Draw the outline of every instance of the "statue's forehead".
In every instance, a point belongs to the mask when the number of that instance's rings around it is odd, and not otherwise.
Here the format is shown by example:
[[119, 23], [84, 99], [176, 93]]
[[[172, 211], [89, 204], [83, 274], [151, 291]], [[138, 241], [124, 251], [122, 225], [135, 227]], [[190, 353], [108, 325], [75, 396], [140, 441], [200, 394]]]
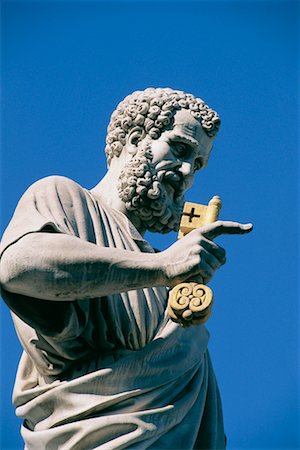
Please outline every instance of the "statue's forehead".
[[180, 110], [175, 114], [174, 119], [173, 129], [180, 130], [181, 130], [191, 137], [195, 138], [195, 139], [199, 138], [202, 134], [203, 130], [199, 122], [192, 116], [188, 110], [184, 109]]
[[185, 137], [185, 136], [191, 138], [196, 141], [200, 147], [204, 147], [210, 150], [213, 144], [214, 139], [207, 136], [200, 123], [186, 110], [181, 110], [176, 113], [174, 120], [173, 129], [172, 131], [174, 135]]

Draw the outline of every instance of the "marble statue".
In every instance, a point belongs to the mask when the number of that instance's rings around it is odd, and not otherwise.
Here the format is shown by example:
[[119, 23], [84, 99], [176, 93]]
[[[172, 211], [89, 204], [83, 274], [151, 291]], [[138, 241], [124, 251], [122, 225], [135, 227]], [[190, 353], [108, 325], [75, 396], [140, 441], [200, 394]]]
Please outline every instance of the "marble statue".
[[204, 325], [183, 327], [170, 320], [167, 310], [168, 289], [193, 277], [206, 284], [225, 261], [225, 251], [212, 240], [220, 234], [244, 234], [251, 230], [251, 224], [218, 221], [194, 230], [162, 252], [155, 251], [143, 237], [146, 230], [162, 233], [178, 230], [185, 192], [193, 184], [195, 172], [206, 166], [220, 123], [219, 116], [198, 97], [168, 88], [148, 89], [131, 94], [119, 104], [109, 123], [106, 150], [109, 171], [94, 189], [88, 190], [64, 176], [51, 176], [34, 183], [22, 196], [1, 242], [1, 270], [2, 296], [11, 310], [16, 331], [24, 350], [18, 368], [13, 396], [16, 413], [23, 421], [21, 432], [27, 450], [56, 449], [72, 450], [103, 449], [225, 449], [225, 439], [220, 397], [208, 350], [208, 333]]

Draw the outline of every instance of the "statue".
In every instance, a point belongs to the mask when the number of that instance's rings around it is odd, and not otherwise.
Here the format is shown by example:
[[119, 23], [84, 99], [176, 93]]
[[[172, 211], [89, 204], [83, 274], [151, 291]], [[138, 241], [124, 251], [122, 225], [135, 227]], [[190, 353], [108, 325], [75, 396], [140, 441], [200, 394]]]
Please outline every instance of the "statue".
[[127, 96], [112, 115], [108, 128], [106, 152], [108, 164], [107, 174], [91, 191], [62, 176], [51, 176], [34, 183], [23, 195], [1, 242], [1, 270], [2, 296], [11, 310], [17, 334], [24, 349], [18, 369], [13, 397], [17, 415], [24, 420], [21, 431], [27, 450], [56, 449], [191, 449], [195, 448], [216, 449], [226, 448], [220, 397], [207, 347], [208, 335], [204, 324], [183, 327], [170, 319], [167, 306], [168, 289], [190, 279], [206, 284], [225, 261], [225, 251], [212, 240], [220, 234], [243, 234], [251, 231], [251, 224], [218, 221], [193, 230], [162, 252], [156, 252], [143, 237], [146, 230], [163, 233], [178, 229], [186, 190], [193, 184], [195, 172], [206, 166], [220, 123], [219, 116], [200, 99], [180, 91], [150, 88]]

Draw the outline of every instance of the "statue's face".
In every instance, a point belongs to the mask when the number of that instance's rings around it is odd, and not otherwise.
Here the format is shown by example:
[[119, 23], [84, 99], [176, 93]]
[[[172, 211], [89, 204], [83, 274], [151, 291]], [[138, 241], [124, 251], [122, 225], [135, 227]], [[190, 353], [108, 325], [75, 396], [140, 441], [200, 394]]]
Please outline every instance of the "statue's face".
[[181, 110], [176, 113], [172, 129], [163, 132], [158, 140], [153, 140], [146, 138], [139, 142], [136, 154], [124, 167], [120, 176], [118, 188], [120, 197], [124, 202], [130, 215], [138, 218], [141, 222], [143, 227], [151, 231], [164, 233], [174, 230], [178, 230], [183, 206], [185, 191], [192, 185], [196, 171], [202, 168], [206, 163], [212, 147], [214, 139], [207, 136], [198, 121], [186, 110]]
[[163, 132], [158, 140], [153, 141], [151, 147], [153, 154], [153, 158], [152, 163], [158, 172], [167, 169], [173, 171], [174, 177], [166, 177], [162, 181], [170, 197], [175, 199], [183, 195], [186, 190], [192, 186], [196, 172], [206, 165], [208, 159], [215, 139], [207, 136], [200, 124], [187, 110], [183, 109], [176, 113], [172, 130]]

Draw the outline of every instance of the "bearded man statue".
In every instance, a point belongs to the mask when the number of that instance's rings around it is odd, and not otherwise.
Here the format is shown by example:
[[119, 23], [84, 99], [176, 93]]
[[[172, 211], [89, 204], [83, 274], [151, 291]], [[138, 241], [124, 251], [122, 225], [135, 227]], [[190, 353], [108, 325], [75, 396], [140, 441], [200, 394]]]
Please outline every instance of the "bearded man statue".
[[145, 231], [165, 233], [178, 228], [186, 190], [193, 184], [195, 173], [206, 165], [220, 124], [219, 116], [200, 99], [180, 91], [150, 88], [127, 96], [113, 114], [108, 128], [106, 152], [108, 163], [107, 175], [89, 191], [66, 177], [51, 176], [34, 183], [23, 195], [1, 242], [1, 261], [0, 268], [3, 298], [11, 310], [16, 331], [24, 350], [19, 364], [13, 396], [17, 416], [23, 419], [21, 433], [27, 450], [56, 449], [224, 449], [225, 441], [220, 396], [207, 348], [208, 333], [204, 325], [184, 328], [171, 321], [167, 313], [168, 288], [196, 276], [206, 283], [225, 261], [225, 251], [212, 240], [221, 233], [242, 234], [251, 230], [251, 225], [219, 221], [193, 231], [162, 252], [156, 252], [144, 238]]

